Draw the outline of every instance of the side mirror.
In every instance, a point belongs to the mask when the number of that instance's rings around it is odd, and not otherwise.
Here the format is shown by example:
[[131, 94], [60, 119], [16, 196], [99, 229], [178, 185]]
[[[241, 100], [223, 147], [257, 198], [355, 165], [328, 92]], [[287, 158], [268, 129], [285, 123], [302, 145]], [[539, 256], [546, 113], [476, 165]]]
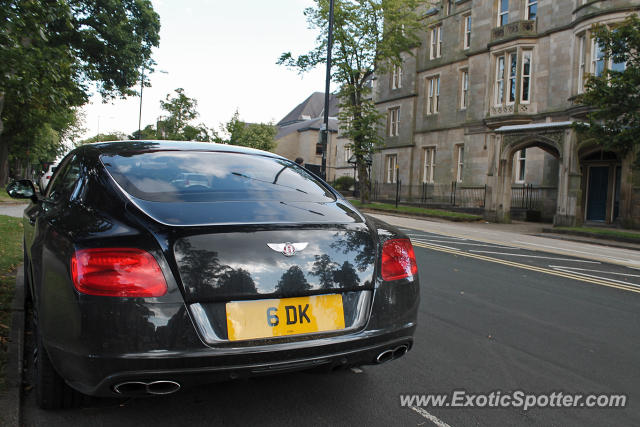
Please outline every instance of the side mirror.
[[7, 185], [6, 190], [10, 197], [18, 199], [29, 199], [35, 203], [38, 201], [35, 188], [33, 184], [30, 180], [17, 180], [19, 181], [14, 181]]

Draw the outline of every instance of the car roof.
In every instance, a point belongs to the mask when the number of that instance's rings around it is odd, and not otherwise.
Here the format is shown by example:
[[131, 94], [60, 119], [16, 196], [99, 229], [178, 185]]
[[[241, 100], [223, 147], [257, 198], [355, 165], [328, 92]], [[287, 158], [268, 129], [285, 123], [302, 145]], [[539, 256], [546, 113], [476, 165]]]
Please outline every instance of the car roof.
[[259, 155], [283, 159], [283, 157], [273, 153], [252, 148], [234, 145], [191, 141], [146, 140], [128, 140], [126, 141], [112, 141], [87, 144], [80, 147], [78, 149], [88, 154], [101, 155], [112, 155], [161, 151], [197, 151], [220, 152], [231, 152], [235, 153]]

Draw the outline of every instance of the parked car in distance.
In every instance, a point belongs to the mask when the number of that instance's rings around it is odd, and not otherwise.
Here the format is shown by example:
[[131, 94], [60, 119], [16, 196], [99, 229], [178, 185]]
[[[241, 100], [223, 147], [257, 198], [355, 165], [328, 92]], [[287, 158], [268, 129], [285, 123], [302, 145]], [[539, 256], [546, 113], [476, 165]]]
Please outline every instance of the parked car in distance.
[[[35, 385], [37, 404], [46, 410], [72, 406], [84, 395], [119, 397], [170, 394], [190, 385], [307, 369], [327, 370], [387, 362], [402, 356], [412, 347], [419, 302], [418, 270], [411, 241], [399, 229], [359, 212], [333, 188], [295, 163], [275, 154], [237, 146], [192, 142], [124, 141], [83, 145], [70, 152], [59, 165], [44, 195], [38, 198], [30, 180], [15, 181], [6, 188], [11, 197], [32, 200], [24, 213], [25, 294], [32, 302], [36, 346]], [[174, 182], [178, 177], [203, 176], [208, 184], [185, 187]]]
[[53, 174], [56, 170], [58, 165], [52, 164], [47, 167], [47, 168], [40, 178], [39, 183], [39, 188], [41, 193], [44, 193], [51, 178]]

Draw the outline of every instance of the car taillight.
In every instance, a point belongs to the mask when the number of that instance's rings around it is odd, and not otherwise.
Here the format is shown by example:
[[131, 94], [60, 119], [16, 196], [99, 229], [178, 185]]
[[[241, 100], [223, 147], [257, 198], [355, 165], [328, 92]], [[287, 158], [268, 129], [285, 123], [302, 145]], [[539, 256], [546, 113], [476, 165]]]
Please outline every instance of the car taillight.
[[92, 295], [120, 297], [158, 297], [164, 295], [167, 290], [167, 285], [162, 272], [157, 262], [153, 256], [144, 250], [133, 248], [95, 248], [89, 249], [77, 250], [71, 260], [71, 272], [74, 285], [79, 292]]
[[47, 178], [45, 179], [50, 179], [51, 177], [51, 175], [49, 175], [45, 177]]
[[381, 273], [383, 280], [388, 281], [397, 280], [413, 276], [417, 274], [418, 270], [414, 252], [412, 245], [409, 239], [390, 239], [383, 243], [382, 254]]

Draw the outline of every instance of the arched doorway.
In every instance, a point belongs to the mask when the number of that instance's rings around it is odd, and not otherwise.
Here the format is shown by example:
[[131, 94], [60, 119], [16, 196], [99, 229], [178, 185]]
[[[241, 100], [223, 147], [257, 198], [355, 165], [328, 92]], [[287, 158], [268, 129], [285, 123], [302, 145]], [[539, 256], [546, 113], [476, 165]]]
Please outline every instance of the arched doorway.
[[514, 165], [514, 157], [520, 150], [532, 147], [536, 147], [550, 154], [556, 161], [553, 171], [547, 171], [543, 173], [557, 173], [557, 188], [554, 193], [555, 199], [555, 212], [553, 216], [553, 224], [575, 226], [581, 198], [580, 186], [581, 177], [576, 150], [576, 136], [570, 128], [571, 122], [553, 122], [536, 124], [504, 126], [496, 129], [493, 147], [493, 152], [490, 156], [487, 184], [490, 188], [490, 200], [485, 209], [485, 217], [500, 222], [510, 222], [510, 217], [512, 193], [511, 186], [515, 170]]

